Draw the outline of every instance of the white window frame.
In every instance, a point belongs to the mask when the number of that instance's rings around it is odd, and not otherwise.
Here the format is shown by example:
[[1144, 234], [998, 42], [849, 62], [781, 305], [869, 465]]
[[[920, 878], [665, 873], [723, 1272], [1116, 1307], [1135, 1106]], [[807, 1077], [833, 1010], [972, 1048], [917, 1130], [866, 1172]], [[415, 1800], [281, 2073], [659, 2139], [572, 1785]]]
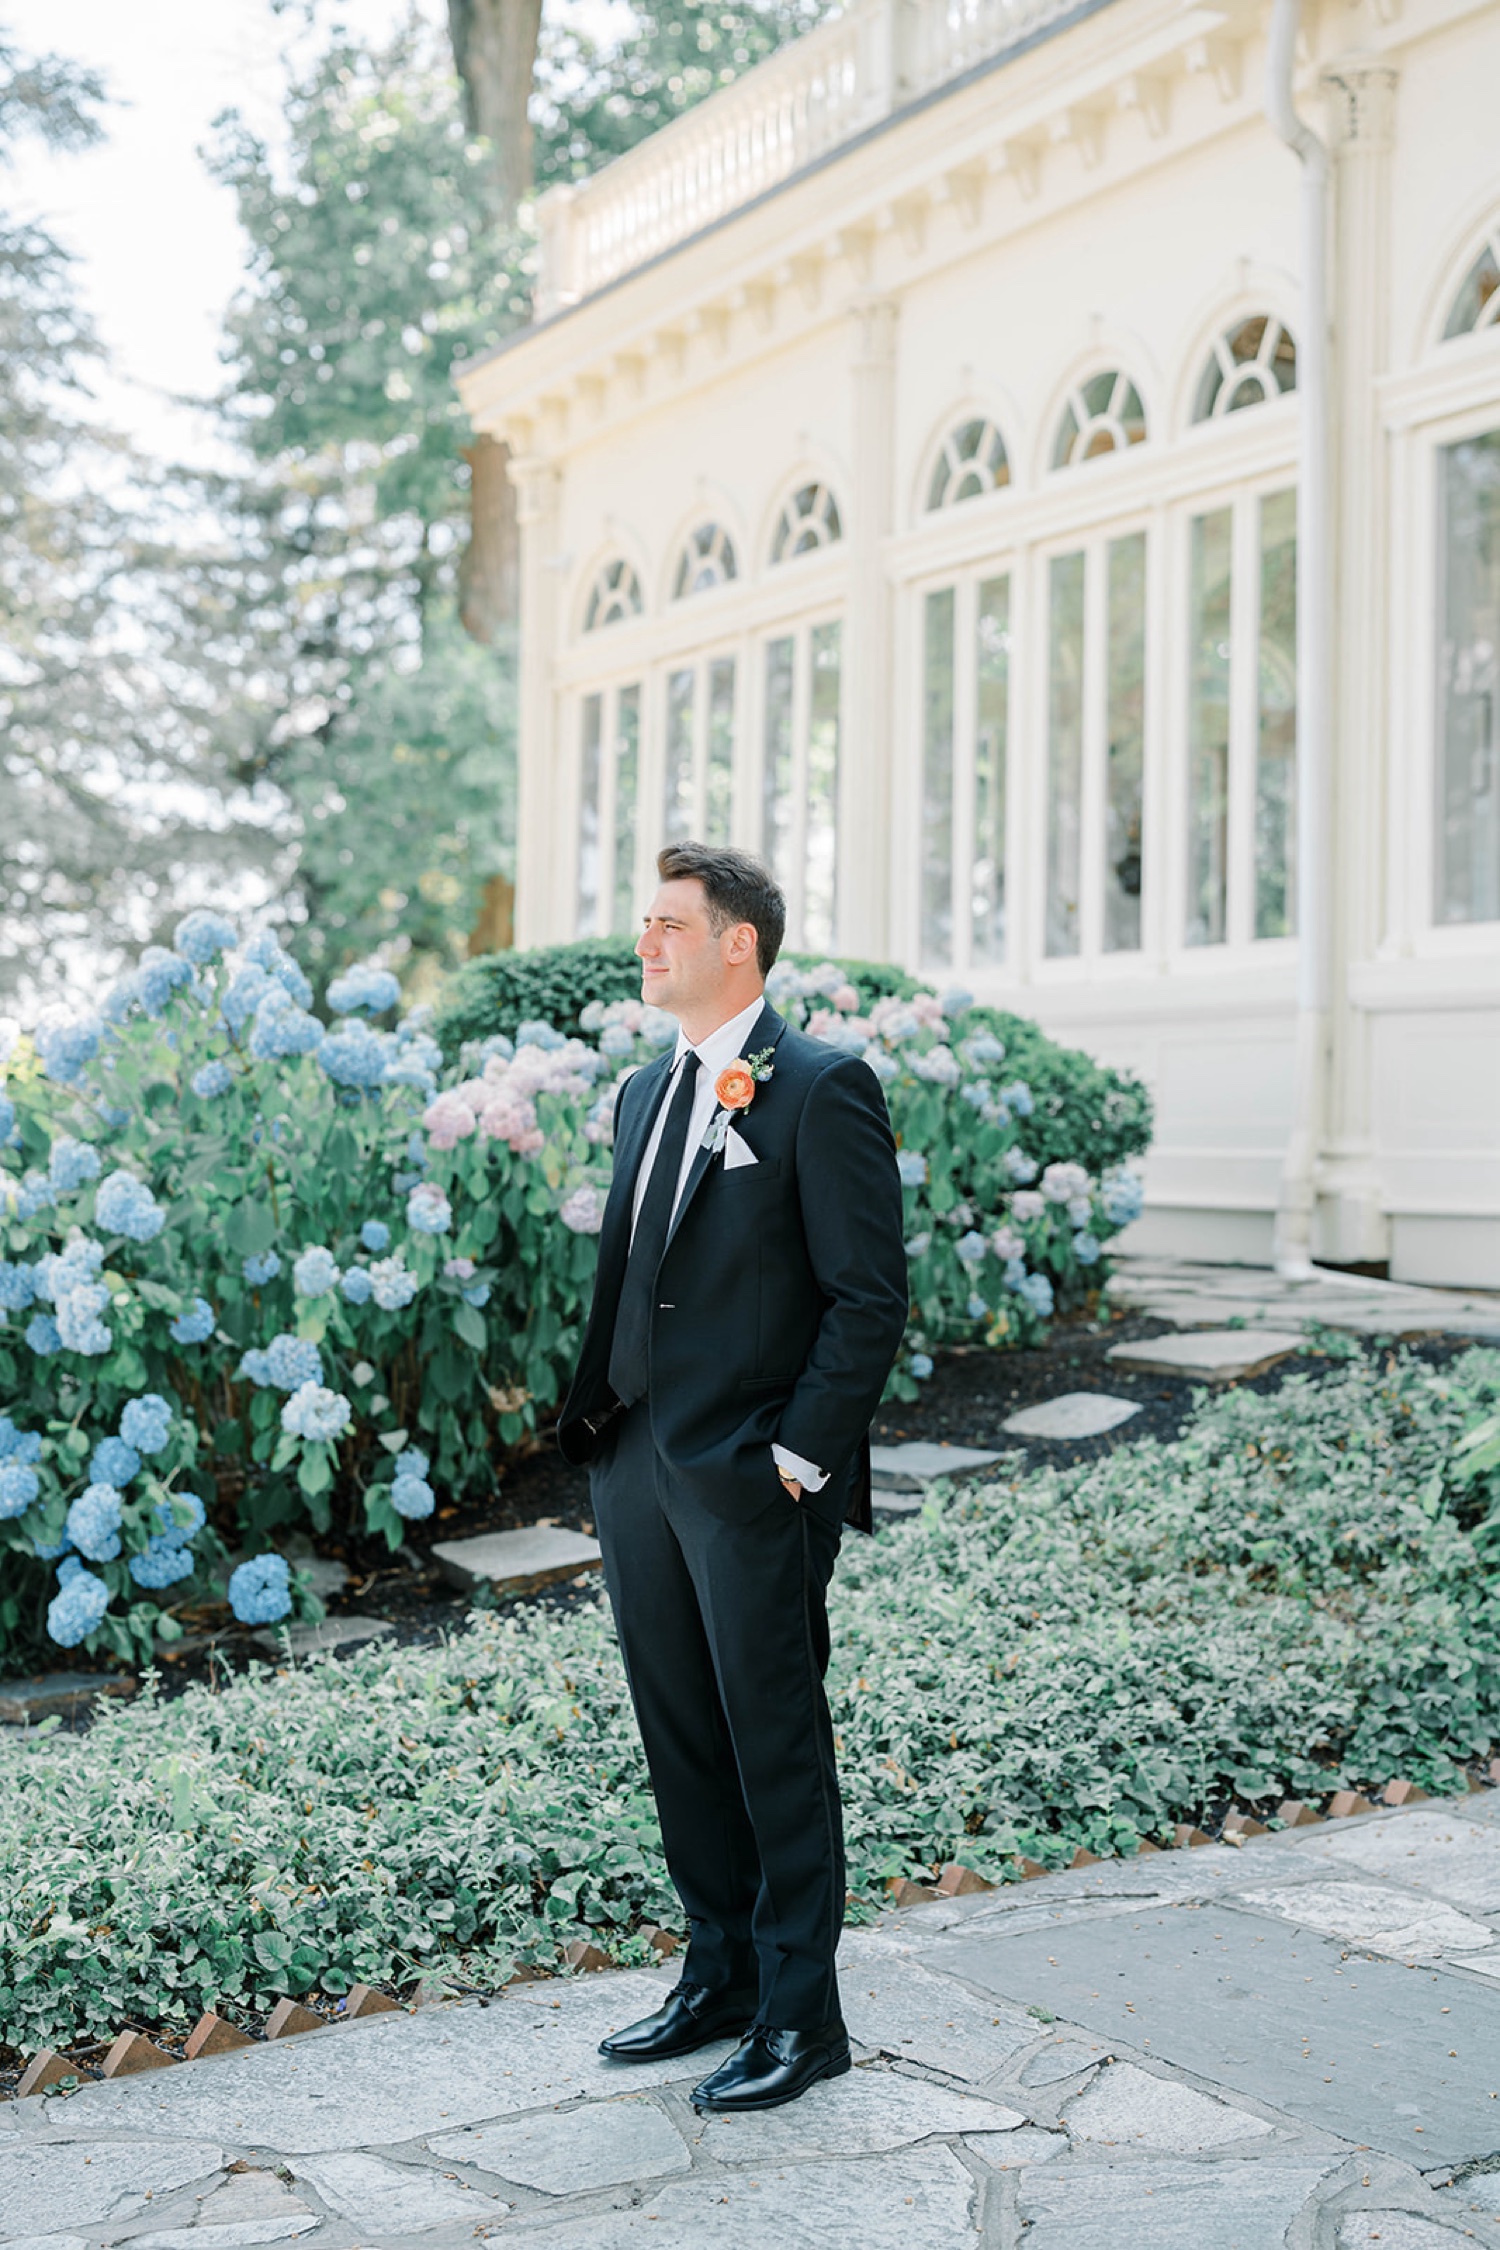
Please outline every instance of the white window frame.
[[[918, 964], [918, 974], [993, 979], [1011, 976], [1015, 962], [1018, 865], [1017, 786], [1017, 689], [1020, 676], [1023, 554], [1006, 546], [980, 560], [971, 558], [910, 580], [906, 592], [911, 624], [909, 738], [913, 745], [910, 810], [906, 826], [910, 844], [905, 889], [910, 915], [910, 937], [906, 957]], [[1009, 585], [1009, 662], [1007, 680], [1005, 819], [1002, 858], [1005, 911], [1005, 947], [1000, 960], [974, 964], [967, 873], [973, 858], [976, 727], [978, 702], [976, 641], [979, 587], [1001, 577]], [[946, 964], [928, 961], [922, 946], [922, 841], [925, 759], [926, 614], [928, 596], [951, 590], [954, 594], [952, 957]]]
[[[1295, 952], [1296, 936], [1259, 938], [1255, 934], [1255, 819], [1259, 729], [1260, 515], [1262, 500], [1295, 488], [1298, 469], [1293, 465], [1224, 481], [1186, 495], [1173, 511], [1169, 648], [1171, 673], [1169, 819], [1166, 948], [1176, 966], [1190, 972], [1196, 962], [1264, 963]], [[1193, 518], [1231, 510], [1231, 625], [1227, 886], [1225, 939], [1202, 944], [1187, 943], [1191, 674], [1191, 547]]]
[[[1137, 509], [1038, 543], [1033, 552], [1033, 630], [1028, 645], [1035, 765], [1029, 854], [1034, 871], [1030, 908], [1030, 949], [1037, 980], [1062, 982], [1137, 974], [1150, 947], [1160, 882], [1160, 838], [1153, 833], [1153, 800], [1160, 796], [1152, 740], [1160, 734], [1160, 707], [1153, 655], [1161, 640], [1159, 584], [1160, 527], [1154, 511]], [[1108, 549], [1118, 540], [1145, 533], [1145, 636], [1143, 678], [1142, 845], [1141, 937], [1138, 947], [1107, 951], [1103, 945], [1106, 793], [1107, 585]], [[1050, 749], [1051, 565], [1055, 559], [1080, 552], [1085, 556], [1084, 613], [1085, 668], [1080, 816], [1080, 943], [1076, 953], [1049, 955], [1046, 945]]]
[[[650, 702], [646, 668], [639, 664], [620, 668], [581, 686], [568, 700], [570, 793], [571, 879], [569, 899], [569, 929], [574, 936], [606, 936], [614, 934], [615, 844], [617, 829], [617, 756], [619, 698], [633, 687], [638, 691], [637, 795], [633, 886], [639, 891], [645, 860], [643, 811]], [[599, 887], [594, 930], [579, 930], [583, 841], [581, 826], [586, 704], [595, 694], [601, 698], [599, 818]]]
[[832, 952], [841, 946], [839, 911], [848, 898], [847, 840], [852, 830], [848, 814], [851, 780], [847, 719], [848, 627], [846, 604], [840, 599], [762, 619], [749, 637], [743, 796], [737, 794], [737, 806], [743, 806], [741, 841], [759, 857], [767, 852], [762, 817], [768, 708], [766, 693], [767, 650], [774, 640], [793, 639], [791, 830], [788, 845], [788, 867], [780, 876], [787, 903], [786, 945], [789, 950], [805, 950], [808, 784], [812, 699], [812, 633], [833, 622], [840, 626], [838, 795], [835, 816], [835, 922]]
[[1431, 364], [1416, 375], [1382, 385], [1386, 425], [1392, 448], [1388, 646], [1390, 819], [1386, 865], [1389, 906], [1381, 952], [1440, 960], [1493, 954], [1500, 925], [1495, 920], [1449, 923], [1436, 919], [1437, 853], [1436, 801], [1441, 751], [1438, 735], [1439, 594], [1442, 568], [1438, 539], [1440, 453], [1447, 447], [1500, 427], [1500, 326], [1435, 346]]
[[709, 680], [714, 665], [728, 662], [735, 670], [731, 712], [730, 805], [729, 842], [737, 842], [741, 829], [739, 805], [742, 788], [739, 749], [743, 734], [746, 697], [745, 674], [745, 644], [742, 638], [713, 643], [665, 660], [655, 667], [653, 707], [657, 723], [655, 734], [653, 817], [656, 841], [649, 848], [650, 863], [667, 838], [665, 790], [671, 677], [686, 671], [693, 675], [689, 837], [706, 841], [708, 767], [711, 701]]

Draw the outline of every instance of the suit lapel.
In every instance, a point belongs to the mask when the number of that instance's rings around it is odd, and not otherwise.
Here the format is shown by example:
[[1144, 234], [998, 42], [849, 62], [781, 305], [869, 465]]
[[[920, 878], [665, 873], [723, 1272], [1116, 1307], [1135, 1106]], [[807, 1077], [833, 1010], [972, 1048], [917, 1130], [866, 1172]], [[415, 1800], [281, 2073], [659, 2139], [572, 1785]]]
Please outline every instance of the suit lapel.
[[[705, 1146], [699, 1145], [670, 1224], [663, 1250], [664, 1257], [701, 1182], [715, 1158]], [[746, 1055], [758, 1052], [766, 1046], [775, 1046], [787, 1026], [784, 1021], [767, 1002], [756, 1020], [750, 1035], [743, 1043], [742, 1052]], [[722, 1153], [717, 1160], [722, 1163]]]

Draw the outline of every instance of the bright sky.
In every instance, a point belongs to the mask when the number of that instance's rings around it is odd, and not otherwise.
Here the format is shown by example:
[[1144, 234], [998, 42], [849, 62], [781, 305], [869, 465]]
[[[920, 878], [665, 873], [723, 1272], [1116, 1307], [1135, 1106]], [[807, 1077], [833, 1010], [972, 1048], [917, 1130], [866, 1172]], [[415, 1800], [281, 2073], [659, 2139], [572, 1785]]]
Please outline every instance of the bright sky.
[[[208, 177], [199, 155], [217, 113], [233, 105], [274, 142], [283, 74], [278, 54], [294, 29], [293, 18], [275, 16], [266, 0], [0, 0], [0, 22], [23, 50], [56, 52], [101, 71], [114, 101], [104, 115], [106, 143], [89, 152], [51, 157], [23, 144], [2, 192], [28, 216], [40, 219], [79, 260], [79, 290], [115, 363], [114, 376], [98, 393], [104, 417], [158, 457], [207, 460], [214, 450], [206, 416], [172, 402], [179, 396], [209, 396], [223, 379], [217, 356], [221, 316], [239, 281], [243, 251], [231, 197]], [[339, 16], [356, 32], [379, 38], [405, 11], [404, 0], [344, 0]]]

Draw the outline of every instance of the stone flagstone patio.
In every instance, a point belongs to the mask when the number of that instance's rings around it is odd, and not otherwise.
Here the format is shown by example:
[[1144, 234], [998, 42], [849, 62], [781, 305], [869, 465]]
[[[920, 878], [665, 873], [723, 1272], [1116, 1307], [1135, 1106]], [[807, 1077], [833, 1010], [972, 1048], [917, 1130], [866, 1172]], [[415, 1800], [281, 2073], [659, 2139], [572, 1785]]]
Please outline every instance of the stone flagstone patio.
[[1500, 1792], [1218, 1845], [1091, 1866], [996, 1892], [920, 1906], [845, 1938], [844, 2004], [859, 2056], [855, 2072], [761, 2118], [697, 2118], [686, 2097], [727, 2046], [673, 2065], [611, 2069], [594, 2052], [600, 2035], [646, 2010], [675, 1979], [669, 1968], [515, 1986], [491, 1999], [386, 2015], [0, 2110], [0, 2240], [12, 2250], [219, 2250], [296, 2241], [329, 2250], [454, 2250], [477, 2239], [532, 2240], [544, 2250], [1213, 2250], [1440, 2250], [1463, 2241], [1500, 2243]]

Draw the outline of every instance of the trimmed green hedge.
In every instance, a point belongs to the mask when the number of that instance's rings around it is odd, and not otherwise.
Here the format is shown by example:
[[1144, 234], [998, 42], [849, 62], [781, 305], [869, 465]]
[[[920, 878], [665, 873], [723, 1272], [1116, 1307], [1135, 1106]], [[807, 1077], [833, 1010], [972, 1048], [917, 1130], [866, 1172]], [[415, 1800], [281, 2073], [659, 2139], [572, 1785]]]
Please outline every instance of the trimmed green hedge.
[[[965, 1018], [969, 1030], [988, 1029], [1005, 1042], [1008, 1075], [1025, 1079], [1036, 1105], [1022, 1136], [1022, 1145], [1041, 1167], [1056, 1162], [1081, 1162], [1096, 1176], [1149, 1148], [1153, 1125], [1151, 1097], [1140, 1080], [1057, 1043], [1032, 1020], [980, 1003]], [[583, 1036], [579, 1019], [588, 1004], [641, 999], [640, 966], [630, 938], [616, 936], [488, 955], [467, 963], [446, 986], [433, 1029], [449, 1061], [464, 1044], [500, 1033], [513, 1038], [519, 1024], [543, 1019], [570, 1036]], [[942, 980], [918, 978], [895, 965], [841, 958], [835, 963], [857, 988], [866, 1009], [885, 996], [907, 999]], [[789, 951], [780, 958], [805, 971], [823, 965], [829, 957]]]
[[[568, 1036], [583, 1036], [579, 1019], [588, 1004], [641, 999], [641, 968], [630, 937], [586, 938], [550, 946], [493, 953], [467, 962], [445, 986], [433, 1028], [448, 1060], [455, 1059], [463, 1044], [501, 1033], [512, 1038], [523, 1021], [546, 1021]], [[919, 980], [893, 965], [841, 959], [837, 964], [859, 988], [866, 1005], [890, 994], [909, 999], [921, 986]], [[826, 956], [783, 952], [781, 958], [805, 969], [818, 965]]]

